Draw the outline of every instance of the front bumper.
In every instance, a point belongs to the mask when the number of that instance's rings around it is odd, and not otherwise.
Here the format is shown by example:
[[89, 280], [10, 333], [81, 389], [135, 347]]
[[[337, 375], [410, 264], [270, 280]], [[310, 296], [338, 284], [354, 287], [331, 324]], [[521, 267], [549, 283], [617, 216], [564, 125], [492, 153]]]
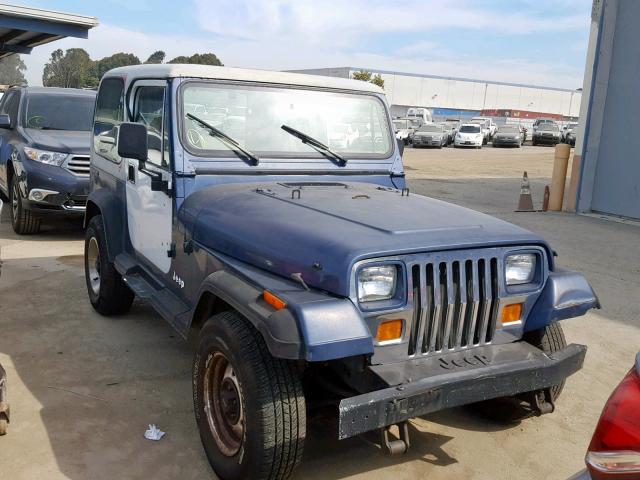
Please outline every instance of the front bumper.
[[506, 146], [517, 146], [521, 144], [521, 140], [520, 139], [504, 138], [494, 137], [492, 141], [493, 145]]
[[390, 387], [342, 400], [339, 407], [339, 440], [447, 408], [548, 388], [559, 383], [582, 367], [586, 351], [586, 346], [574, 344], [550, 355], [525, 342], [517, 342], [509, 344], [480, 347], [438, 357], [430, 357], [399, 363], [368, 367], [372, 372]]
[[[39, 215], [52, 215], [79, 216], [84, 214], [89, 188], [89, 177], [74, 175], [65, 168], [37, 163], [30, 160], [14, 163], [23, 199], [22, 207]], [[37, 197], [37, 191], [45, 195], [41, 199]]]
[[561, 141], [559, 137], [536, 136], [532, 139], [537, 143], [542, 144], [557, 144]]
[[456, 139], [453, 144], [457, 147], [480, 147], [484, 144], [482, 139], [478, 140], [474, 140], [462, 139], [460, 140]]
[[443, 139], [439, 138], [432, 138], [434, 137], [428, 138], [422, 138], [414, 136], [413, 139], [413, 145], [418, 147], [423, 146], [427, 147], [428, 146], [441, 146], [443, 143]]

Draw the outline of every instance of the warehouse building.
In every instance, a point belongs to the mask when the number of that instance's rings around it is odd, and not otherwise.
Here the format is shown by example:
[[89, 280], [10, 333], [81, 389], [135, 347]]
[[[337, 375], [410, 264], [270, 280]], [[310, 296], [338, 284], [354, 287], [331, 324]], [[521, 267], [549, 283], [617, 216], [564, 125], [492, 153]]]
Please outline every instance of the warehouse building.
[[464, 118], [481, 114], [496, 117], [532, 120], [541, 117], [563, 120], [576, 119], [579, 113], [582, 94], [581, 89], [574, 90], [481, 80], [395, 72], [365, 68], [347, 67], [299, 70], [294, 72], [347, 78], [351, 78], [354, 72], [363, 70], [381, 75], [385, 82], [384, 88], [393, 116], [404, 116], [409, 107], [426, 107], [431, 109], [435, 119], [446, 117]]
[[640, 3], [636, 0], [594, 0], [593, 5], [591, 31], [584, 85], [586, 99], [581, 118], [585, 118], [583, 135], [578, 135], [575, 153], [571, 192], [577, 201], [577, 211], [602, 213], [640, 220], [640, 136], [636, 133], [639, 126], [640, 98], [637, 73], [640, 69], [640, 31], [637, 27], [640, 20]]

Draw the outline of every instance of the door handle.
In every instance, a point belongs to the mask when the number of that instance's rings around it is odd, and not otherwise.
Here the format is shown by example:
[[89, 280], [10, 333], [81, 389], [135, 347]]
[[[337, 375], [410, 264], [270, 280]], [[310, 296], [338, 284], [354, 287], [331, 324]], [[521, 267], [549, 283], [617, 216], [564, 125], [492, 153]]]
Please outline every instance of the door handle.
[[128, 181], [129, 181], [135, 184], [136, 183], [135, 172], [135, 166], [131, 164], [129, 164], [128, 167]]

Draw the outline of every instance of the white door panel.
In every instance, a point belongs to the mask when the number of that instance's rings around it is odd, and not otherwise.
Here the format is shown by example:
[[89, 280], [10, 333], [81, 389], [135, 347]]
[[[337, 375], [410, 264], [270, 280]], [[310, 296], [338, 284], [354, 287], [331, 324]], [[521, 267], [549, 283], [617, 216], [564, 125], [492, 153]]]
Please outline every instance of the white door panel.
[[[164, 192], [151, 190], [151, 177], [139, 171], [137, 160], [128, 159], [128, 166], [134, 168], [134, 175], [135, 183], [129, 178], [126, 183], [127, 213], [130, 238], [134, 249], [164, 273], [168, 273], [171, 265], [171, 258], [167, 255], [171, 245], [172, 223], [172, 207], [171, 198]], [[146, 169], [160, 171], [147, 163]]]

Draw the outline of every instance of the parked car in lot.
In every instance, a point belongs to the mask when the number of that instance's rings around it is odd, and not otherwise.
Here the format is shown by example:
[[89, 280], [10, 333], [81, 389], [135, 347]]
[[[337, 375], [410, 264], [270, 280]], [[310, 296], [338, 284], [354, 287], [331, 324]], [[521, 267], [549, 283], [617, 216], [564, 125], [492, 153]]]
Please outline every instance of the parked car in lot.
[[502, 125], [497, 130], [493, 138], [492, 143], [493, 147], [510, 146], [520, 147], [524, 142], [524, 133], [519, 125]]
[[452, 132], [452, 142], [461, 124], [460, 120], [459, 119], [447, 118], [444, 123], [449, 127], [451, 128]]
[[420, 126], [424, 124], [428, 124], [433, 123], [433, 119], [431, 111], [427, 108], [416, 107], [412, 107], [407, 110], [407, 117], [418, 121]]
[[543, 118], [539, 118], [534, 120], [533, 127], [533, 132], [531, 133], [535, 134], [535, 133], [541, 125], [551, 124], [552, 125], [557, 125], [556, 121], [551, 119]]
[[421, 123], [414, 118], [399, 118], [393, 120], [393, 122], [396, 139], [400, 140], [406, 145], [412, 143], [413, 139], [414, 132], [420, 127]]
[[[382, 448], [391, 453], [406, 452], [410, 445], [408, 419], [441, 409], [515, 395], [537, 414], [550, 413], [566, 378], [581, 368], [587, 347], [566, 343], [559, 321], [581, 315], [599, 304], [584, 276], [558, 268], [553, 248], [535, 233], [485, 215], [408, 191], [401, 157], [404, 145], [395, 140], [384, 90], [363, 81], [198, 65], [167, 64], [121, 67], [106, 73], [99, 86], [91, 152], [91, 189], [86, 212], [85, 273], [88, 296], [94, 309], [104, 315], [125, 314], [136, 295], [148, 301], [183, 337], [197, 339], [192, 374], [195, 417], [207, 457], [218, 476], [227, 479], [288, 479], [304, 451], [307, 406], [333, 405], [338, 416], [339, 440], [370, 431], [379, 432]], [[339, 152], [326, 145], [330, 125], [348, 123], [355, 130], [363, 117], [368, 119], [367, 141]], [[215, 125], [183, 108], [187, 104], [244, 105], [243, 122], [221, 120]], [[400, 439], [390, 437], [390, 425], [399, 425]], [[479, 126], [473, 124], [477, 141], [481, 145]]]
[[81, 217], [84, 213], [89, 184], [89, 173], [90, 133], [96, 92], [73, 89], [30, 87], [13, 87], [7, 91], [0, 104], [0, 192], [9, 198], [11, 219], [14, 231], [19, 234], [33, 234], [39, 231], [41, 221], [56, 215]]
[[585, 459], [587, 470], [573, 477], [572, 480], [634, 480], [640, 478], [640, 353], [636, 356], [635, 363], [611, 395], [605, 405], [587, 451]]
[[569, 144], [575, 146], [576, 136], [578, 125], [577, 123], [569, 123], [563, 127], [561, 134], [561, 142]]
[[413, 136], [413, 147], [434, 147], [441, 148], [447, 145], [449, 140], [448, 132], [440, 125], [431, 124], [429, 125], [424, 125], [416, 130]]
[[456, 131], [456, 130], [453, 125], [448, 124], [444, 122], [440, 124], [447, 135], [447, 141], [446, 145], [448, 145], [452, 144], [455, 137]]
[[481, 148], [484, 143], [484, 135], [481, 124], [475, 123], [470, 123], [461, 125], [458, 132], [455, 137], [454, 142], [454, 147], [470, 147]]
[[473, 119], [469, 122], [473, 124], [477, 124], [481, 127], [481, 131], [483, 136], [483, 145], [485, 145], [490, 141], [491, 133], [489, 122], [485, 119], [477, 119], [473, 120]]
[[560, 142], [561, 136], [559, 127], [554, 123], [543, 123], [538, 126], [537, 130], [534, 131], [532, 138], [532, 143], [534, 146], [539, 144], [556, 145]]
[[493, 121], [492, 117], [487, 117], [479, 116], [477, 117], [473, 117], [471, 121], [471, 123], [477, 123], [475, 122], [481, 123], [485, 122], [484, 123], [488, 129], [489, 130], [488, 135], [489, 140], [493, 138], [493, 136], [497, 130], [497, 126]]

